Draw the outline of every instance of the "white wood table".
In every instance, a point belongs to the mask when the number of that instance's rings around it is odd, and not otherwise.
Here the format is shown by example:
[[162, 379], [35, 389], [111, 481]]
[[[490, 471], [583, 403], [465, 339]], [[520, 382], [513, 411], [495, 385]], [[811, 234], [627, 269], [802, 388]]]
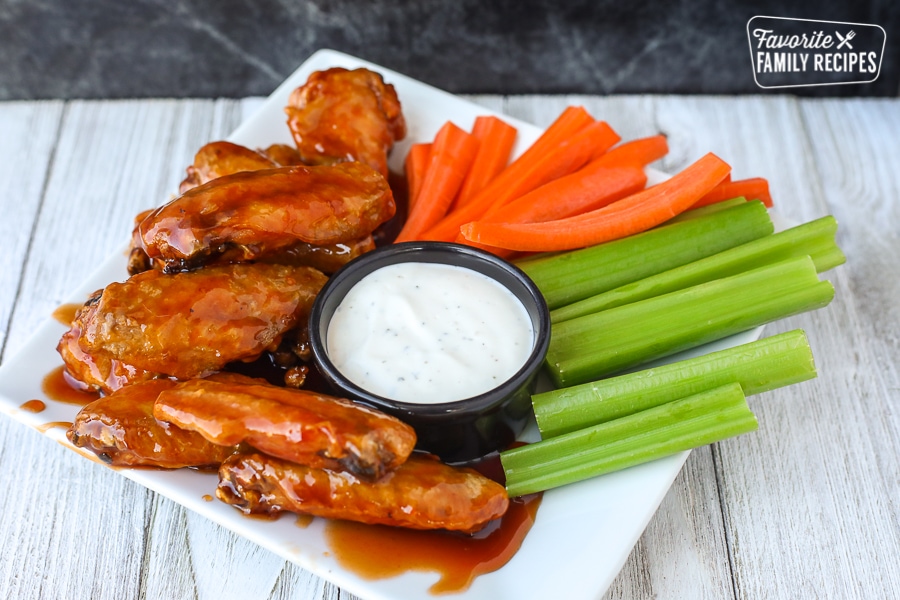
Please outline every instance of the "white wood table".
[[[627, 139], [662, 132], [669, 136], [671, 152], [659, 167], [674, 171], [712, 150], [734, 165], [734, 177], [767, 176], [780, 213], [797, 222], [833, 213], [840, 223], [838, 240], [848, 257], [848, 264], [826, 274], [836, 287], [836, 299], [828, 308], [768, 326], [767, 333], [802, 327], [808, 332], [820, 373], [815, 380], [751, 398], [760, 431], [693, 452], [606, 598], [900, 598], [900, 137], [900, 100], [798, 100], [790, 97], [554, 96], [479, 96], [473, 100], [544, 127], [568, 104], [581, 104], [610, 123]], [[200, 144], [226, 136], [260, 100], [61, 101], [0, 103], [0, 361], [13, 356], [29, 336], [108, 255], [122, 247], [136, 212], [168, 199]], [[70, 451], [9, 418], [0, 418], [0, 598], [194, 598], [198, 599], [349, 598], [346, 593], [171, 502]]]

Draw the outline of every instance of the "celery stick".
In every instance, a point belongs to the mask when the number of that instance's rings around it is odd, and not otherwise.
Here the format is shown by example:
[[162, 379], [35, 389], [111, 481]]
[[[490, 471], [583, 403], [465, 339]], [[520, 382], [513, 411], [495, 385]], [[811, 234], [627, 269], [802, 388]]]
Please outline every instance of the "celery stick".
[[704, 206], [686, 211], [677, 215], [664, 224], [676, 223], [693, 218], [710, 214], [735, 206], [743, 204], [747, 202], [746, 198], [742, 197], [738, 197], [731, 199], [717, 202]]
[[513, 497], [545, 490], [639, 464], [755, 430], [758, 426], [756, 419], [749, 409], [740, 385], [732, 383], [605, 423], [532, 444], [502, 452], [500, 456], [506, 477], [507, 492]]
[[637, 235], [587, 248], [550, 257], [522, 262], [518, 265], [535, 281], [551, 309], [565, 305], [724, 250], [771, 233], [774, 229], [767, 211], [761, 202], [754, 201], [683, 222], [659, 227]]
[[767, 338], [693, 358], [615, 377], [534, 395], [531, 400], [541, 436], [545, 439], [622, 417], [716, 387], [730, 383], [739, 383], [747, 396], [815, 378], [816, 371], [812, 353], [803, 330], [794, 330]]
[[558, 388], [583, 383], [785, 317], [825, 306], [833, 299], [834, 290], [829, 281], [819, 281], [812, 260], [808, 256], [795, 258], [663, 295], [552, 325], [550, 345], [545, 362]]
[[792, 257], [810, 255], [819, 273], [844, 263], [845, 257], [835, 242], [836, 222], [833, 216], [826, 216], [811, 222], [768, 236], [763, 237], [713, 255], [559, 308], [551, 312], [551, 322], [556, 323], [660, 295], [776, 262]]

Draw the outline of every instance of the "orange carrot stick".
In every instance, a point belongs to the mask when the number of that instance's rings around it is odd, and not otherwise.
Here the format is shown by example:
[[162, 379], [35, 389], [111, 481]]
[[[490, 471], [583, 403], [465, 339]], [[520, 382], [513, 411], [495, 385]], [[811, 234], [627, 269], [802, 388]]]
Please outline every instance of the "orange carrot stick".
[[550, 182], [516, 199], [485, 218], [481, 221], [512, 223], [529, 223], [549, 221], [566, 218], [601, 208], [638, 192], [646, 185], [647, 177], [642, 168], [634, 166], [608, 167], [598, 160], [575, 172]]
[[568, 106], [560, 115], [522, 155], [512, 165], [522, 162], [527, 163], [535, 160], [555, 147], [564, 142], [574, 134], [595, 121], [593, 117], [581, 106]]
[[687, 209], [716, 186], [730, 172], [730, 166], [711, 152], [668, 180], [605, 207], [573, 217], [540, 223], [523, 224], [479, 222], [468, 223], [460, 229], [466, 239], [491, 246], [523, 251], [556, 251], [574, 249], [620, 238], [644, 231], [662, 223]]
[[505, 122], [494, 116], [478, 116], [475, 121], [472, 131], [472, 135], [479, 140], [479, 148], [475, 160], [454, 204], [454, 209], [465, 205], [506, 167], [517, 135], [517, 130]]
[[610, 147], [621, 138], [604, 122], [593, 122], [547, 152], [540, 155], [532, 155], [528, 161], [517, 160], [485, 188], [467, 205], [450, 213], [435, 226], [423, 233], [423, 239], [451, 241], [457, 237], [461, 225], [486, 216], [513, 200], [553, 180], [571, 173], [583, 166], [597, 148]]
[[699, 200], [693, 207], [695, 208], [734, 198], [743, 197], [749, 200], [761, 200], [765, 206], [772, 207], [773, 205], [767, 180], [763, 178], [750, 178], [745, 180], [728, 181], [721, 183]]
[[608, 167], [624, 165], [629, 166], [645, 166], [665, 156], [669, 151], [666, 137], [662, 134], [630, 141], [614, 147], [595, 159]]
[[451, 122], [447, 122], [437, 134], [432, 146], [428, 168], [420, 190], [404, 226], [395, 241], [398, 242], [418, 239], [422, 232], [436, 223], [444, 216], [466, 177], [477, 152], [478, 142], [474, 137]]
[[419, 194], [426, 175], [431, 151], [432, 143], [418, 143], [411, 146], [405, 160], [405, 174], [407, 179], [408, 189], [408, 205], [411, 209]]
[[459, 225], [480, 217], [483, 211], [481, 205], [488, 196], [488, 190], [499, 189], [508, 182], [513, 182], [531, 164], [581, 130], [595, 121], [583, 107], [569, 106], [557, 118], [526, 151], [504, 170], [477, 195], [481, 198], [477, 207], [471, 200], [466, 206], [451, 212], [452, 218], [448, 215], [437, 225], [423, 235], [423, 239], [451, 241], [457, 236]]

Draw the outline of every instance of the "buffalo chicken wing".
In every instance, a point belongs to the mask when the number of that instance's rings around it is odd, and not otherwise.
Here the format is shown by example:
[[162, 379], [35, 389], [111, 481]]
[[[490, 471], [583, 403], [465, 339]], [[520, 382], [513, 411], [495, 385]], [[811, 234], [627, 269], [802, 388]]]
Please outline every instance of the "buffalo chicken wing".
[[364, 239], [396, 212], [393, 196], [386, 180], [374, 170], [359, 163], [346, 163], [334, 166], [308, 167], [297, 166], [236, 173], [215, 179], [191, 190], [147, 215], [136, 228], [135, 241], [151, 261], [161, 260], [166, 272], [179, 272], [218, 262], [248, 261], [277, 254], [301, 243], [320, 245], [352, 243]]
[[141, 466], [163, 468], [202, 467], [215, 467], [238, 448], [212, 444], [195, 432], [187, 431], [165, 422], [159, 421], [153, 416], [153, 405], [160, 392], [177, 384], [166, 378], [125, 386], [116, 392], [92, 402], [83, 407], [66, 433], [73, 445], [87, 449], [98, 455], [105, 462], [117, 466]]
[[193, 164], [187, 168], [187, 176], [180, 185], [179, 193], [183, 194], [189, 190], [220, 177], [238, 172], [262, 170], [282, 166], [268, 156], [240, 145], [225, 141], [216, 141], [202, 146], [195, 156]]
[[442, 529], [469, 532], [477, 531], [490, 521], [503, 515], [508, 507], [508, 498], [504, 487], [473, 470], [454, 468], [429, 457], [413, 454], [405, 463], [374, 482], [361, 480], [348, 473], [312, 468], [262, 454], [234, 454], [220, 466], [217, 497], [248, 514], [275, 515], [283, 511], [376, 524], [390, 525], [418, 529]]
[[342, 68], [332, 68], [313, 73], [304, 85], [294, 90], [285, 109], [288, 116], [288, 125], [303, 161], [307, 164], [331, 164], [347, 161], [359, 161], [372, 167], [386, 177], [388, 173], [387, 156], [395, 141], [402, 140], [406, 134], [406, 125], [394, 86], [385, 83], [380, 74], [364, 69], [349, 70]]
[[245, 442], [259, 450], [284, 459], [313, 466], [342, 469], [367, 478], [376, 478], [405, 461], [415, 446], [416, 437], [413, 429], [395, 418], [346, 400], [307, 391], [279, 387], [235, 374], [224, 374], [182, 383], [160, 394], [154, 409], [155, 416], [183, 428], [198, 432], [211, 442], [227, 445]]
[[115, 369], [120, 375], [110, 383], [108, 374], [102, 371], [99, 377], [86, 381], [78, 376], [91, 372], [82, 359], [86, 355], [92, 363], [126, 365], [135, 372], [138, 381], [162, 375], [186, 380], [221, 370], [228, 362], [255, 359], [265, 351], [276, 349], [283, 335], [305, 320], [315, 296], [327, 279], [323, 274], [311, 268], [258, 264], [232, 264], [172, 275], [150, 270], [133, 276], [124, 282], [111, 284], [77, 313], [69, 332], [63, 336], [59, 348], [71, 376], [108, 392], [132, 381], [128, 377], [128, 369]]

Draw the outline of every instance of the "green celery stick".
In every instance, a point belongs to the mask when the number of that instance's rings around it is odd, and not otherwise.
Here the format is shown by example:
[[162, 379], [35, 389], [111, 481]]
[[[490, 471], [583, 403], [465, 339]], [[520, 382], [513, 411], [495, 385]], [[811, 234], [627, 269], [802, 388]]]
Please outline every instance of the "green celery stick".
[[814, 360], [806, 335], [801, 329], [784, 333], [701, 356], [593, 382], [532, 395], [532, 404], [542, 438], [546, 439], [626, 416], [728, 383], [739, 383], [747, 396], [811, 379], [816, 376]]
[[813, 261], [806, 256], [790, 259], [667, 294], [559, 323], [552, 326], [550, 345], [545, 362], [558, 388], [580, 384], [785, 317], [825, 306], [833, 299], [834, 290], [829, 281], [819, 281]]
[[747, 202], [746, 198], [742, 197], [738, 197], [731, 199], [717, 202], [697, 208], [686, 211], [677, 215], [665, 223], [668, 224], [675, 223], [701, 216], [707, 215], [735, 206], [740, 205]]
[[704, 257], [769, 234], [775, 229], [762, 202], [754, 201], [682, 222], [658, 227], [640, 234], [591, 247], [544, 258], [525, 261], [518, 264], [536, 283], [551, 310], [562, 306]]
[[772, 235], [760, 238], [701, 259], [559, 308], [551, 312], [551, 322], [556, 323], [660, 295], [776, 262], [792, 257], [810, 255], [819, 273], [844, 263], [845, 257], [835, 242], [837, 223], [833, 216], [827, 216]]
[[506, 479], [507, 492], [513, 497], [545, 490], [636, 465], [758, 429], [757, 419], [750, 411], [740, 385], [732, 383], [605, 423], [532, 444], [501, 452], [500, 456]]

